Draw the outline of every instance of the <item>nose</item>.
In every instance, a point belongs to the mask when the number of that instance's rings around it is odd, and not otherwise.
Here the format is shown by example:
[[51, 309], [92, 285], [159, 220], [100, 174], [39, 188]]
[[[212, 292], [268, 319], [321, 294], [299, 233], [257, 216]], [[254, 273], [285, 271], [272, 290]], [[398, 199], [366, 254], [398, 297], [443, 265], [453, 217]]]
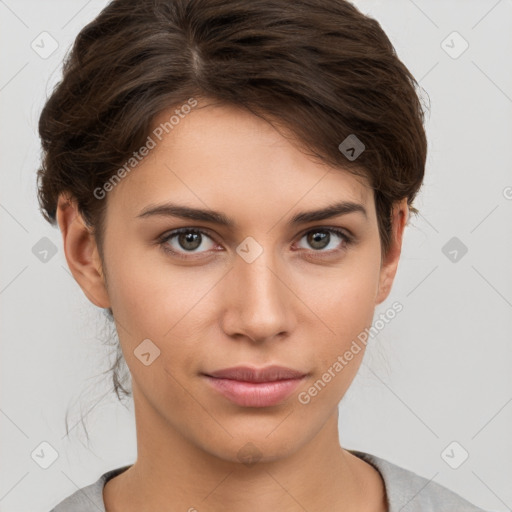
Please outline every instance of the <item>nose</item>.
[[241, 338], [245, 337], [255, 342], [261, 342], [290, 334], [295, 327], [296, 319], [293, 309], [295, 304], [293, 292], [289, 289], [283, 265], [276, 263], [277, 259], [272, 257], [270, 252], [264, 251], [261, 255], [249, 264], [241, 257], [235, 257], [234, 266], [224, 280], [222, 294], [224, 305], [222, 319], [222, 328], [228, 336]]

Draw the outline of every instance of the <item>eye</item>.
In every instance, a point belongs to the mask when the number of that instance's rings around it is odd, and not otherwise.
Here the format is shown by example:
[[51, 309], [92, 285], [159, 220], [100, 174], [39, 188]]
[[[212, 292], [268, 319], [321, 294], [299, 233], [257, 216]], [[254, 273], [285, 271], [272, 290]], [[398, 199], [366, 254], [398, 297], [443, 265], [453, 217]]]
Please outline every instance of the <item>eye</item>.
[[[159, 241], [159, 243], [163, 250], [177, 256], [187, 258], [186, 254], [194, 254], [206, 252], [212, 249], [215, 245], [214, 243], [204, 251], [197, 250], [203, 243], [206, 238], [213, 242], [212, 238], [203, 230], [188, 228], [179, 228], [163, 236]], [[174, 246], [171, 242], [174, 242]]]
[[[351, 237], [340, 230], [335, 228], [321, 227], [319, 228], [312, 229], [302, 235], [301, 240], [305, 238], [309, 248], [313, 248], [313, 252], [324, 252], [329, 253], [341, 250], [340, 245], [347, 246], [352, 242]], [[327, 248], [329, 250], [322, 251]]]
[[[186, 259], [189, 255], [205, 253], [215, 248], [215, 243], [211, 236], [203, 230], [195, 228], [185, 228], [187, 227], [174, 230], [162, 236], [158, 242], [164, 251], [174, 256]], [[351, 236], [336, 228], [324, 227], [319, 227], [306, 232], [301, 236], [300, 240], [305, 238], [310, 247], [299, 247], [303, 249], [311, 249], [317, 253], [337, 253], [345, 248], [353, 242]], [[198, 250], [206, 239], [210, 241], [210, 247], [207, 246], [203, 251]]]

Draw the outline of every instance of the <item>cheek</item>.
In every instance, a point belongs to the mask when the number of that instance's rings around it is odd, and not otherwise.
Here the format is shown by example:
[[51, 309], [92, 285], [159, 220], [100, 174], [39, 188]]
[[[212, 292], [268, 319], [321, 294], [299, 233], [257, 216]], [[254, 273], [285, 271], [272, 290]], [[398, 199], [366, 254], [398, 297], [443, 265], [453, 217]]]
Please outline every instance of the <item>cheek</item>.
[[166, 264], [165, 254], [157, 247], [146, 247], [141, 243], [116, 244], [114, 239], [109, 248], [109, 295], [116, 317], [134, 337], [150, 337], [160, 338], [172, 328], [179, 318], [186, 314], [187, 308], [190, 309], [188, 297], [194, 298], [195, 294], [193, 286], [198, 280], [190, 279], [190, 269], [175, 267], [170, 263]]
[[[316, 325], [322, 325], [323, 334], [315, 345], [313, 357], [316, 361], [317, 374], [308, 387], [303, 389], [305, 398], [312, 401], [312, 406], [327, 410], [342, 399], [357, 374], [363, 359], [368, 339], [368, 329], [371, 325], [374, 313], [376, 288], [379, 274], [371, 265], [360, 265], [350, 272], [341, 273], [332, 279], [326, 280], [323, 287], [324, 293], [320, 294], [313, 309], [321, 319]], [[329, 330], [323, 327], [328, 326]]]
[[[187, 367], [187, 354], [191, 350], [183, 331], [183, 325], [187, 323], [187, 312], [193, 313], [193, 305], [201, 298], [200, 290], [190, 289], [190, 283], [186, 273], [177, 271], [162, 264], [162, 258], [158, 266], [140, 251], [127, 249], [124, 257], [121, 251], [112, 250], [109, 277], [109, 294], [124, 358], [133, 378], [134, 384], [146, 398], [156, 407], [158, 400], [163, 400], [171, 410], [186, 410], [190, 405], [190, 400], [179, 383], [183, 381], [182, 372], [191, 372], [193, 368]], [[144, 360], [144, 353], [149, 353], [148, 359]]]
[[304, 273], [297, 281], [301, 296], [306, 298], [306, 302], [318, 316], [319, 325], [324, 324], [332, 330], [323, 329], [327, 334], [331, 334], [336, 341], [334, 345], [338, 348], [356, 336], [372, 322], [375, 306], [375, 300], [378, 288], [380, 271], [380, 257], [372, 250], [362, 250], [355, 252], [338, 266], [329, 269], [321, 268], [316, 275]]
[[178, 266], [166, 262], [165, 255], [158, 255], [156, 249], [150, 251], [126, 250], [124, 255], [112, 248], [109, 277], [109, 295], [128, 367], [137, 371], [139, 362], [134, 359], [133, 352], [144, 339], [151, 339], [160, 351], [158, 366], [160, 370], [166, 368], [170, 371], [192, 371], [201, 347], [201, 342], [208, 335], [204, 332], [216, 313], [210, 309], [219, 301], [214, 299], [215, 293], [215, 284], [219, 278], [218, 273], [206, 272], [200, 273], [192, 267]]

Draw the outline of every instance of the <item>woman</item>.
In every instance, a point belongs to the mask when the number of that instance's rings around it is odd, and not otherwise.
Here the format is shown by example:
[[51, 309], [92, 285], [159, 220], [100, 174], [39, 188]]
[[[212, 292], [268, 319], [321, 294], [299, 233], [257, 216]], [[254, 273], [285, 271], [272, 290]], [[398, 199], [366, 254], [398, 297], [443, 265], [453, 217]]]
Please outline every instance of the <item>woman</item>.
[[[446, 488], [373, 455], [340, 447], [337, 405], [355, 377], [365, 351], [364, 333], [372, 323], [375, 306], [388, 298], [397, 268], [405, 225], [424, 176], [427, 145], [415, 80], [398, 57], [379, 24], [343, 0], [251, 0], [117, 0], [108, 5], [77, 37], [60, 82], [41, 113], [40, 130], [44, 153], [39, 175], [39, 197], [44, 218], [60, 226], [68, 267], [90, 302], [108, 311], [116, 325], [122, 354], [130, 371], [136, 419], [138, 456], [134, 464], [114, 469], [62, 501], [53, 511], [319, 511], [481, 511]], [[121, 388], [114, 369], [115, 392]]]

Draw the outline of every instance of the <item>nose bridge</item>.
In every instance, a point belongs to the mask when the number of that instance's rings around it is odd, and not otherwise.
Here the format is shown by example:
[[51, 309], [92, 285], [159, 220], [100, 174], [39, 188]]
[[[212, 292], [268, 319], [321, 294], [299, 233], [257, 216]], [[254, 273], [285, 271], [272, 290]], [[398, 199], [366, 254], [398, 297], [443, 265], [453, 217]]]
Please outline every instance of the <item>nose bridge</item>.
[[290, 293], [282, 281], [284, 277], [279, 275], [282, 271], [282, 266], [279, 259], [270, 248], [264, 248], [254, 240], [243, 241], [237, 249], [238, 254], [229, 280], [229, 289], [228, 294], [232, 297], [230, 317], [233, 323], [229, 328], [231, 335], [236, 332], [247, 335], [254, 340], [268, 338], [285, 331], [290, 330]]
[[240, 280], [243, 285], [242, 289], [251, 294], [257, 303], [262, 302], [260, 305], [266, 304], [270, 305], [272, 298], [277, 300], [282, 293], [282, 284], [278, 278], [279, 271], [276, 267], [275, 262], [275, 258], [268, 252], [261, 255], [254, 261], [250, 263], [243, 261], [236, 262], [239, 271], [238, 275]]

